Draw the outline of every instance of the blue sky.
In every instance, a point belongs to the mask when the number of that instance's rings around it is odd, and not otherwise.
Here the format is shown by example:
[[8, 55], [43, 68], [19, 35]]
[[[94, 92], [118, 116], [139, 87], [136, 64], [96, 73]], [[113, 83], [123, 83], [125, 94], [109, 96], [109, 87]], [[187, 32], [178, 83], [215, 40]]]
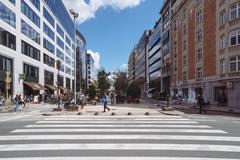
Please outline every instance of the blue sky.
[[[105, 68], [108, 71], [113, 71], [119, 68], [124, 64], [127, 64], [129, 55], [133, 47], [138, 41], [145, 29], [151, 29], [159, 17], [159, 12], [163, 2], [163, 0], [90, 0], [88, 4], [87, 4], [81, 0], [72, 0], [77, 3], [78, 7], [80, 19], [77, 27], [84, 36], [87, 42], [87, 49], [96, 54], [100, 54], [100, 66]], [[83, 10], [81, 17], [81, 10]], [[67, 8], [68, 6], [71, 4], [67, 4]], [[73, 3], [70, 5], [73, 6]]]

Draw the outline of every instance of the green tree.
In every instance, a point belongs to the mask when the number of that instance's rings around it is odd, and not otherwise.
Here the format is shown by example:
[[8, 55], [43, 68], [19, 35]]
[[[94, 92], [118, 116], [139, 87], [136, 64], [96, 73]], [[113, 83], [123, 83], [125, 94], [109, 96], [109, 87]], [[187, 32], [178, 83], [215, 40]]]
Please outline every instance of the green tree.
[[98, 88], [100, 91], [100, 95], [105, 95], [103, 94], [107, 92], [106, 91], [110, 88], [110, 82], [108, 78], [107, 78], [110, 74], [111, 73], [107, 73], [104, 69], [100, 69], [102, 70], [98, 71], [97, 77], [98, 81]]
[[94, 85], [90, 85], [88, 91], [87, 91], [90, 99], [94, 99], [94, 98], [96, 95], [96, 89]]
[[123, 71], [119, 71], [113, 74], [115, 75], [114, 79], [114, 84], [115, 90], [117, 93], [124, 94], [125, 96], [128, 86], [127, 72]]
[[132, 97], [133, 98], [139, 98], [141, 94], [141, 90], [139, 86], [135, 83], [131, 83], [128, 88], [127, 91], [127, 95]]

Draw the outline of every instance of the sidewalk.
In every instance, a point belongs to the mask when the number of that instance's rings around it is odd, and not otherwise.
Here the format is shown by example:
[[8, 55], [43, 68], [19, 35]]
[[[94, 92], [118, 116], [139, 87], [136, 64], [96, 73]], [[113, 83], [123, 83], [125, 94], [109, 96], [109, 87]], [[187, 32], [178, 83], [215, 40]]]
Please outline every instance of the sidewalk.
[[37, 104], [35, 103], [28, 103], [27, 102], [26, 107], [23, 108], [21, 105], [20, 110], [22, 111], [15, 111], [15, 105], [13, 105], [8, 108], [4, 106], [0, 106], [0, 114], [3, 113], [7, 113], [22, 112], [27, 112], [31, 110], [32, 109], [33, 109], [44, 106], [44, 104], [42, 103]]
[[[205, 109], [208, 111], [220, 112], [229, 113], [240, 114], [240, 106], [239, 108], [229, 107], [220, 107], [216, 105], [212, 105], [214, 104], [210, 105]], [[170, 101], [169, 104], [174, 107], [175, 106], [179, 106], [187, 108], [196, 109], [196, 110], [200, 108], [196, 107], [193, 106], [196, 105], [196, 103], [185, 102], [181, 102], [181, 104], [177, 105], [178, 104], [174, 104], [174, 101]], [[158, 105], [162, 106], [166, 106], [167, 102], [166, 101], [152, 100], [146, 100], [152, 103], [158, 104]]]

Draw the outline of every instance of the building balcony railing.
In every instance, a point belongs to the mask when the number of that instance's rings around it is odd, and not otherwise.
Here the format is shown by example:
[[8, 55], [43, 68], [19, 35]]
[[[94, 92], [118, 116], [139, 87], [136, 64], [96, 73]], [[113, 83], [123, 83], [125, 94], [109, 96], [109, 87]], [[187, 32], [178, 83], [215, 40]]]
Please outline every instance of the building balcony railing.
[[232, 72], [227, 75], [230, 77], [240, 77], [240, 72]]
[[229, 21], [229, 25], [230, 27], [234, 25], [239, 25], [240, 23], [240, 18], [236, 18], [236, 19]]
[[230, 46], [229, 48], [229, 52], [238, 51], [240, 50], [240, 45], [236, 45], [234, 46]]

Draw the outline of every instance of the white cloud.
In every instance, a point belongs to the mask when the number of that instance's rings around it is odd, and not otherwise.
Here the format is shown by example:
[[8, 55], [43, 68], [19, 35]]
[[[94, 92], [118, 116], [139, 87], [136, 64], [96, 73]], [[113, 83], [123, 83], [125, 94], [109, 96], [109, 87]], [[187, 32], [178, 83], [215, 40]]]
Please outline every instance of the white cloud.
[[100, 68], [100, 53], [99, 52], [95, 52], [91, 50], [87, 50], [87, 54], [88, 52], [92, 57], [94, 61], [94, 66], [95, 70], [101, 69]]
[[64, 3], [67, 9], [73, 9], [79, 13], [78, 23], [82, 23], [86, 21], [95, 17], [95, 13], [100, 9], [106, 7], [111, 7], [118, 10], [122, 10], [128, 8], [136, 7], [137, 6], [142, 2], [145, 0], [89, 0], [89, 2], [87, 3], [83, 0], [63, 0]]
[[124, 70], [127, 70], [128, 68], [128, 64], [123, 64], [123, 66], [122, 64], [120, 68]]

